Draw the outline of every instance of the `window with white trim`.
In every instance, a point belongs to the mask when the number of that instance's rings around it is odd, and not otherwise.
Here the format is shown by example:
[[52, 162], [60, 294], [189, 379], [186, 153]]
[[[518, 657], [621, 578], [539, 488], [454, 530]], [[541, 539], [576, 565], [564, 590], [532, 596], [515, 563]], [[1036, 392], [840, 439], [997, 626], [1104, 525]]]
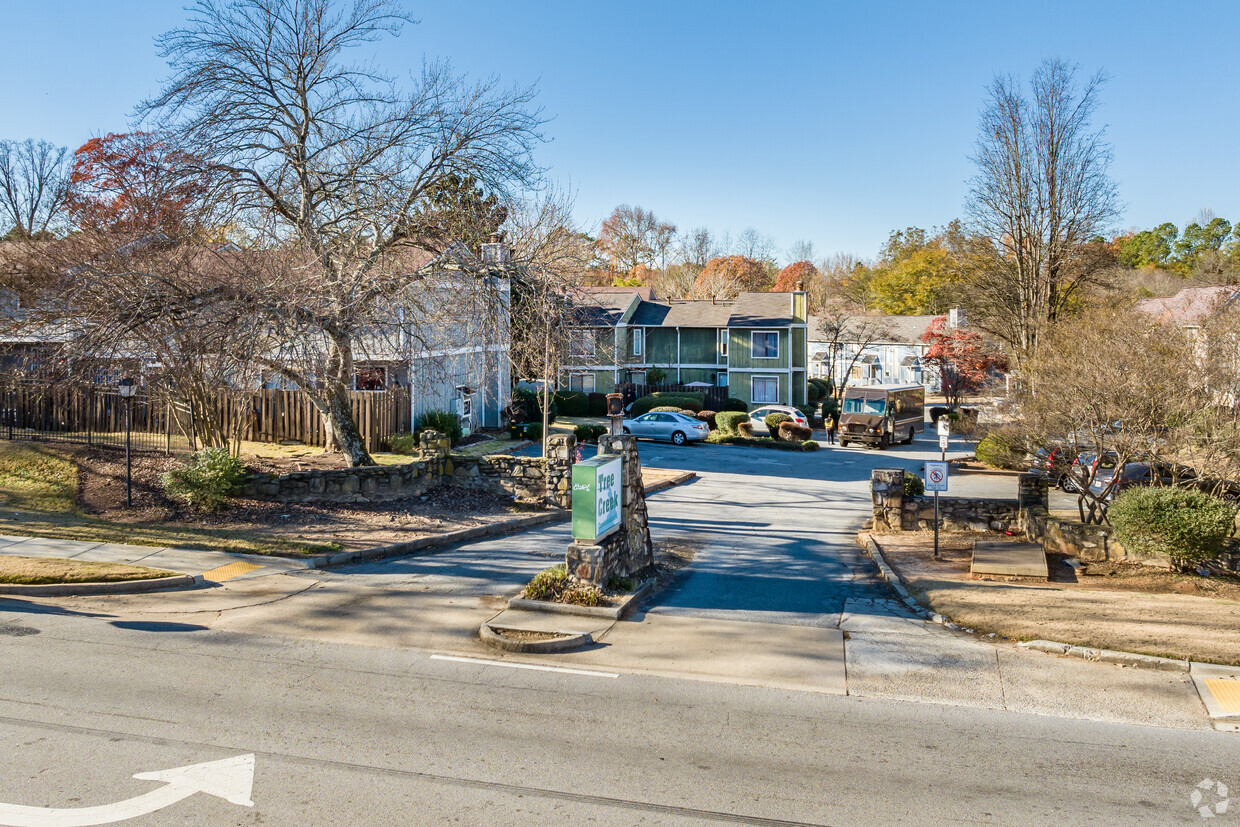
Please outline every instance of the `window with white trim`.
[[629, 376], [629, 380], [632, 384], [639, 385], [645, 385], [647, 376], [646, 371], [630, 371]]
[[718, 331], [718, 344], [720, 356], [725, 359], [727, 358], [728, 354], [729, 330], [725, 328]]
[[754, 376], [751, 380], [751, 400], [752, 404], [773, 403], [780, 402], [778, 377], [770, 376]]
[[755, 359], [779, 359], [779, 332], [756, 332], [751, 332], [751, 356]]
[[643, 352], [643, 346], [644, 332], [642, 328], [633, 328], [633, 356], [641, 356]]
[[574, 373], [569, 375], [569, 390], [587, 393], [593, 393], [595, 390], [595, 375], [591, 373]]

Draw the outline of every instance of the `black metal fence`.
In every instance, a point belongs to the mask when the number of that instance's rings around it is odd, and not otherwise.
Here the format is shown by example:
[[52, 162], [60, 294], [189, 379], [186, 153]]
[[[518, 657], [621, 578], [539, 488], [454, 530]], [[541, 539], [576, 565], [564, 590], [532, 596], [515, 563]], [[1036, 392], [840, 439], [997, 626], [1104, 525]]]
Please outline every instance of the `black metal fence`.
[[127, 431], [134, 450], [180, 453], [190, 451], [190, 444], [176, 425], [171, 407], [168, 401], [144, 392], [126, 399], [117, 391], [92, 388], [53, 388], [16, 386], [2, 391], [3, 406], [0, 410], [0, 438], [84, 444], [120, 448], [125, 447]]

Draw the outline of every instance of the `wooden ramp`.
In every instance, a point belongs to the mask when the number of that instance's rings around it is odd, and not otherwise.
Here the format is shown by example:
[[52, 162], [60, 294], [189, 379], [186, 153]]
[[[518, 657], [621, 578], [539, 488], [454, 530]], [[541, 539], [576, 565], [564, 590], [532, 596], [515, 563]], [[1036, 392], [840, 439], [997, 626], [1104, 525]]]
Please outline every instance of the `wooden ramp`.
[[1048, 569], [1044, 550], [1041, 545], [1032, 543], [1018, 543], [975, 541], [970, 571], [972, 575], [1013, 576], [1038, 578], [1044, 580], [1048, 579]]

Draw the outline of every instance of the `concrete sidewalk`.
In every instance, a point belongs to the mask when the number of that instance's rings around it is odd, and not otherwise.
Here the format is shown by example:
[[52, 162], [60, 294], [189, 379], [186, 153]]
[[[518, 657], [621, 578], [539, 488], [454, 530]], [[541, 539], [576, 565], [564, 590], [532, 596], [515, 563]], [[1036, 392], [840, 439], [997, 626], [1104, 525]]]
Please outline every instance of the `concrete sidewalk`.
[[207, 581], [218, 582], [305, 570], [309, 565], [305, 562], [292, 559], [220, 552], [56, 539], [0, 535], [0, 555], [6, 555], [41, 558], [60, 558], [84, 561], [138, 565], [192, 575], [200, 575]]

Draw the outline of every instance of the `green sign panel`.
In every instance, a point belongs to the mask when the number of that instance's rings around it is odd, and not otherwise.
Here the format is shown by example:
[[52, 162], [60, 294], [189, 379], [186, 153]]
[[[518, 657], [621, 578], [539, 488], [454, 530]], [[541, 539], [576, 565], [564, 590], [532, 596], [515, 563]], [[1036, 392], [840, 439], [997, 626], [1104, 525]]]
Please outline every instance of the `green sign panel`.
[[620, 524], [621, 511], [622, 457], [599, 457], [575, 463], [572, 472], [572, 535], [578, 542], [594, 543], [617, 530]]

